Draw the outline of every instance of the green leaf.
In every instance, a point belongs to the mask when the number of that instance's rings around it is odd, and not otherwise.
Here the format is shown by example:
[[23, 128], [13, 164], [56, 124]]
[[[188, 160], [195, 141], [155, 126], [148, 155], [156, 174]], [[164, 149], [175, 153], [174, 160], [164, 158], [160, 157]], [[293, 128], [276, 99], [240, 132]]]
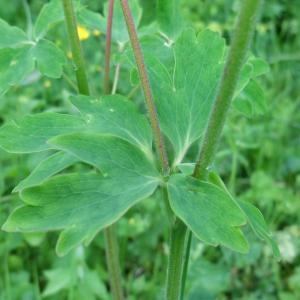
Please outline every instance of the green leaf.
[[66, 289], [70, 286], [71, 282], [71, 278], [72, 278], [70, 270], [66, 268], [56, 268], [56, 269], [45, 271], [45, 276], [47, 279], [47, 285], [43, 292], [43, 296], [45, 297], [53, 295], [57, 293], [62, 289]]
[[36, 168], [32, 171], [28, 177], [23, 180], [14, 188], [13, 192], [18, 192], [26, 188], [38, 185], [42, 183], [50, 177], [59, 172], [70, 166], [79, 160], [71, 155], [67, 153], [62, 152], [58, 152], [48, 157], [39, 163]]
[[231, 197], [225, 192], [216, 186], [207, 182], [200, 181], [193, 178], [182, 175], [172, 175], [167, 185], [170, 203], [171, 207], [176, 215], [180, 218], [201, 241], [215, 246], [221, 244], [233, 250], [244, 253], [248, 251], [248, 243], [239, 227], [246, 223], [246, 218], [243, 212]]
[[151, 82], [158, 111], [160, 123], [163, 131], [166, 135], [172, 144], [174, 149], [174, 160], [173, 165], [179, 164], [192, 143], [201, 137], [205, 128], [216, 92], [217, 83], [220, 77], [223, 65], [225, 45], [224, 40], [216, 33], [207, 30], [203, 31], [196, 37], [194, 30], [186, 30], [180, 36], [173, 46], [166, 45], [161, 42], [161, 51], [165, 58], [165, 53], [169, 48], [169, 56], [174, 56], [174, 60], [171, 66], [164, 63], [157, 54], [155, 56], [151, 54], [152, 49], [144, 48], [145, 55]]
[[81, 160], [98, 168], [104, 173], [108, 173], [110, 176], [117, 175], [125, 171], [129, 174], [137, 175], [142, 178], [152, 178], [152, 180], [158, 180], [159, 174], [154, 165], [139, 148], [119, 138], [112, 136], [93, 133], [81, 132], [83, 133], [77, 133], [59, 136], [52, 139], [48, 142], [50, 143], [60, 150], [66, 151], [76, 156]]
[[48, 3], [45, 4], [42, 8], [38, 16], [34, 26], [36, 38], [38, 39], [43, 37], [47, 32], [49, 30], [56, 24], [64, 19], [64, 14], [62, 4], [63, 3], [59, 0], [53, 0]]
[[57, 135], [65, 134], [82, 130], [86, 123], [80, 118], [75, 116], [63, 114], [45, 112], [34, 115], [29, 115], [17, 122], [11, 122], [6, 124], [0, 128], [0, 147], [8, 152], [17, 153], [24, 153], [37, 152], [53, 148], [51, 145], [47, 144], [47, 140]]
[[98, 30], [102, 33], [105, 33], [106, 31], [106, 20], [101, 14], [97, 13], [96, 13], [85, 8], [84, 7], [78, 14], [78, 23], [86, 27], [91, 30]]
[[[128, 40], [129, 42], [129, 38], [125, 21], [123, 15], [123, 13], [120, 1], [115, 1], [114, 7], [113, 22], [112, 35], [112, 39], [116, 42], [120, 44], [125, 44]], [[129, 3], [130, 8], [135, 24], [136, 27], [138, 27], [141, 20], [142, 14], [142, 10], [138, 2], [138, 0], [130, 0]], [[105, 11], [106, 11], [105, 16], [107, 16], [108, 12], [108, 6], [107, 4]]]
[[159, 26], [160, 30], [169, 37], [174, 39], [181, 29], [182, 29], [183, 23], [180, 4], [181, 4], [181, 0], [158, 0], [157, 3], [157, 19]]
[[267, 241], [270, 245], [273, 251], [274, 256], [278, 259], [280, 259], [281, 255], [277, 244], [270, 234], [263, 216], [259, 209], [250, 203], [244, 201], [240, 201], [238, 202], [245, 214], [251, 227], [256, 235], [261, 239]]
[[0, 20], [0, 48], [14, 48], [19, 46], [24, 43], [28, 42], [28, 39], [24, 31], [17, 27], [9, 25], [8, 23], [1, 19]]
[[264, 60], [260, 58], [255, 57], [251, 57], [249, 60], [250, 64], [251, 63], [253, 70], [252, 74], [252, 78], [262, 75], [270, 71], [270, 68], [268, 63]]
[[10, 231], [21, 231], [25, 232], [38, 231], [44, 231], [64, 229], [60, 237], [56, 249], [59, 255], [63, 255], [79, 244], [105, 227], [110, 225], [120, 218], [128, 209], [142, 199], [151, 195], [157, 186], [157, 180], [150, 177], [135, 175], [127, 176], [125, 170], [122, 176], [112, 178], [110, 177], [103, 178], [101, 175], [92, 173], [86, 174], [76, 174], [60, 175], [52, 178], [40, 186], [29, 188], [23, 191], [21, 196], [26, 205], [15, 210], [10, 216], [3, 226], [3, 230]]
[[245, 88], [236, 98], [233, 103], [234, 108], [236, 109], [245, 115], [249, 117], [265, 113], [267, 108], [266, 101], [263, 89], [261, 87], [256, 81], [252, 80], [251, 79]]
[[99, 133], [104, 133], [117, 136], [139, 147], [150, 157], [152, 156], [152, 134], [151, 129], [146, 117], [139, 113], [135, 104], [122, 96], [114, 95], [104, 97], [98, 100], [94, 98], [86, 96], [80, 96], [72, 97], [71, 101], [79, 110], [86, 121], [89, 128], [94, 130]]
[[37, 67], [40, 72], [44, 75], [53, 78], [57, 78], [61, 77], [63, 71], [63, 67], [66, 63], [66, 58], [63, 51], [60, 50], [56, 45], [51, 42], [47, 40], [41, 39], [43, 40], [39, 40], [35, 47], [33, 49], [33, 55], [37, 62]]
[[[272, 237], [268, 230], [267, 225], [262, 214], [258, 208], [248, 202], [242, 201], [238, 201], [237, 203], [244, 213], [247, 218], [247, 220], [254, 232], [260, 239], [265, 240], [269, 243], [272, 248], [274, 256], [278, 259], [280, 259], [280, 254], [278, 246]], [[230, 194], [226, 186], [219, 175], [214, 172], [209, 172], [209, 181], [217, 186], [230, 196]]]
[[34, 69], [34, 62], [32, 58], [31, 52], [31, 48], [28, 46], [25, 47], [12, 49], [7, 48], [3, 49], [0, 49], [0, 95], [4, 94], [12, 85], [15, 85], [23, 81]]
[[[48, 31], [52, 29], [55, 25], [64, 20], [64, 13], [61, 0], [53, 0], [48, 3], [45, 4], [41, 10], [38, 16], [34, 27], [36, 39], [38, 40], [45, 36]], [[80, 2], [76, 1], [72, 1], [74, 2], [74, 8], [75, 12], [78, 12], [81, 8]]]

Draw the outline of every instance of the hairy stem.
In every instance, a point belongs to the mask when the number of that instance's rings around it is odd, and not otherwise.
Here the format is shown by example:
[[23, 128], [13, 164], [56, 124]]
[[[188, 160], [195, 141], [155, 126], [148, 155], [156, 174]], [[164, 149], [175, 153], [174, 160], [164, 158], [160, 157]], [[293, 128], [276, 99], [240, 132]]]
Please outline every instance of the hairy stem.
[[185, 224], [178, 218], [176, 218], [171, 232], [170, 254], [169, 259], [167, 272], [166, 297], [167, 300], [176, 300], [180, 299], [182, 287], [182, 277], [184, 266], [185, 259], [184, 254], [186, 246], [187, 234], [188, 230]]
[[[122, 286], [121, 269], [119, 261], [119, 253], [118, 240], [116, 231], [115, 224], [112, 225], [104, 229], [105, 243], [106, 261], [108, 269], [110, 286], [113, 300], [120, 300], [124, 299]], [[110, 64], [112, 33], [112, 27], [114, 4], [114, 0], [109, 0], [109, 10], [107, 20], [106, 42], [105, 51], [105, 57], [104, 80], [104, 87], [103, 85], [104, 94], [109, 94], [109, 82]]]
[[110, 284], [112, 295], [113, 300], [120, 300], [124, 299], [122, 287], [121, 272], [119, 261], [118, 242], [115, 228], [114, 224], [105, 229], [104, 231], [106, 250], [106, 258], [110, 280]]
[[[251, 41], [258, 15], [259, 9], [263, 1], [261, 0], [245, 0], [241, 3], [241, 7], [238, 19], [235, 27], [235, 31], [226, 62], [224, 70], [218, 89], [217, 94], [203, 139], [203, 142], [200, 148], [199, 154], [193, 175], [196, 178], [204, 180], [207, 178], [207, 167], [212, 163], [215, 154], [229, 108], [232, 100], [239, 77], [241, 69], [245, 61], [248, 49]], [[189, 257], [191, 239], [188, 240], [186, 251], [186, 261], [188, 261]], [[184, 283], [187, 271], [186, 267], [183, 273], [183, 281]], [[181, 299], [183, 297], [184, 285], [183, 283]]]
[[[79, 93], [89, 95], [89, 87], [86, 74], [84, 60], [82, 50], [77, 31], [77, 24], [73, 7], [71, 0], [62, 0], [63, 2], [65, 18], [70, 42], [75, 65], [75, 69], [78, 89]], [[104, 233], [106, 242], [106, 257], [108, 268], [111, 289], [114, 300], [123, 300], [123, 293], [121, 283], [121, 274], [119, 262], [118, 249], [118, 245], [114, 225], [104, 229]], [[105, 77], [109, 77], [110, 54], [111, 53], [105, 55], [105, 66], [109, 66], [105, 68]], [[111, 36], [112, 12], [109, 17], [108, 23], [110, 23], [108, 35]], [[105, 48], [110, 52], [110, 45]], [[109, 87], [104, 88], [107, 94]], [[106, 42], [111, 44], [111, 38]], [[110, 0], [110, 3], [114, 1]]]
[[103, 88], [105, 94], [109, 94], [109, 84], [110, 64], [111, 47], [112, 27], [113, 14], [114, 6], [114, 0], [109, 0], [108, 12], [107, 23], [106, 38], [105, 57], [104, 77], [104, 81]]
[[219, 85], [215, 102], [212, 109], [207, 128], [206, 129], [194, 172], [194, 176], [197, 178], [205, 178], [206, 168], [212, 163], [218, 144], [234, 92], [239, 78], [240, 72], [246, 58], [247, 53], [253, 33], [258, 13], [262, 0], [245, 0], [241, 2], [241, 7], [239, 17], [235, 28], [235, 32], [229, 52], [222, 77]]
[[89, 87], [86, 73], [85, 68], [83, 53], [80, 42], [77, 30], [77, 24], [76, 17], [74, 11], [72, 0], [62, 0], [65, 18], [66, 25], [70, 43], [74, 63], [75, 67], [75, 71], [78, 88], [80, 94], [89, 95]]
[[131, 43], [137, 66], [141, 83], [145, 98], [147, 108], [153, 133], [156, 150], [159, 156], [161, 167], [165, 176], [169, 173], [169, 165], [165, 147], [164, 141], [159, 124], [157, 112], [154, 101], [149, 79], [147, 73], [143, 55], [141, 49], [134, 22], [128, 3], [128, 0], [120, 0], [122, 7], [125, 20]]

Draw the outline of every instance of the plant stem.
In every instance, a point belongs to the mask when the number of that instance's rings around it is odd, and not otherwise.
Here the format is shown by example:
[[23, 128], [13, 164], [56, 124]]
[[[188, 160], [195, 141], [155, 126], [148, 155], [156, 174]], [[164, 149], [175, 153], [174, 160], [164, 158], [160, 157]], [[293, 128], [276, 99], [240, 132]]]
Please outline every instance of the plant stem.
[[[110, 286], [113, 300], [120, 300], [124, 299], [122, 287], [121, 269], [119, 261], [119, 255], [118, 240], [116, 231], [115, 224], [113, 224], [108, 227], [104, 229], [106, 259], [108, 269]], [[107, 20], [106, 44], [105, 49], [105, 53], [104, 84], [103, 88], [104, 94], [109, 94], [109, 81], [111, 48], [112, 26], [113, 20], [114, 0], [109, 0], [109, 10]]]
[[75, 66], [75, 72], [77, 81], [78, 89], [80, 94], [89, 95], [89, 89], [85, 67], [82, 48], [80, 42], [77, 30], [77, 24], [76, 17], [74, 11], [72, 0], [62, 0], [65, 18], [66, 25], [72, 52], [73, 59]]
[[183, 300], [184, 295], [184, 291], [185, 287], [186, 279], [189, 263], [189, 258], [191, 245], [192, 239], [192, 232], [189, 230], [187, 230], [187, 240], [185, 252], [185, 256], [184, 260], [183, 271], [181, 281], [181, 287], [180, 300]]
[[[254, 30], [259, 9], [263, 1], [261, 0], [245, 0], [241, 3], [241, 7], [235, 30], [235, 32], [226, 62], [223, 74], [219, 85], [215, 102], [213, 106], [212, 110], [204, 136], [193, 175], [196, 178], [204, 180], [207, 178], [207, 167], [212, 163], [215, 154], [225, 121], [235, 90], [239, 77], [241, 69], [244, 63]], [[185, 253], [187, 261], [189, 259], [190, 245], [191, 241], [189, 239]], [[184, 283], [187, 271], [187, 268], [184, 269], [182, 282]], [[184, 285], [183, 283], [182, 290], [182, 294], [183, 296]]]
[[[84, 60], [81, 46], [77, 30], [77, 24], [73, 6], [71, 0], [62, 0], [64, 9], [65, 18], [70, 42], [75, 65], [75, 69], [78, 89], [79, 93], [89, 95], [89, 85], [87, 79]], [[106, 242], [106, 258], [107, 262], [111, 288], [114, 300], [123, 300], [123, 293], [121, 285], [121, 274], [118, 253], [118, 245], [114, 225], [112, 225], [104, 230], [104, 234]], [[110, 53], [105, 56], [105, 65], [108, 66], [105, 70], [105, 76], [109, 78]], [[112, 24], [112, 12], [109, 17], [108, 23]], [[108, 34], [111, 37], [111, 24]], [[110, 51], [110, 45], [105, 47]], [[111, 38], [107, 42], [107, 43], [111, 44]]]
[[109, 83], [110, 63], [111, 46], [112, 28], [113, 13], [114, 7], [114, 0], [109, 0], [108, 12], [107, 23], [106, 39], [105, 56], [104, 78], [104, 82], [103, 89], [105, 94], [109, 94]]
[[[207, 176], [206, 169], [211, 163], [214, 157], [222, 131], [232, 98], [234, 93], [241, 69], [245, 60], [247, 52], [249, 46], [256, 22], [255, 22], [262, 0], [244, 0], [242, 5], [235, 31], [235, 33], [225, 66], [218, 90], [217, 95], [204, 136], [203, 142], [201, 146], [200, 153], [196, 164], [193, 176], [199, 179], [205, 180]], [[167, 299], [174, 300], [183, 299], [184, 288], [190, 251], [191, 241], [191, 234], [183, 223], [183, 228], [178, 229], [174, 228], [173, 239], [177, 241], [176, 235], [189, 236], [187, 241], [185, 247], [178, 247], [174, 256], [173, 261], [169, 262], [169, 270], [175, 262], [184, 266], [178, 266], [176, 270], [177, 274], [174, 274], [174, 279], [169, 279], [167, 289], [168, 294]], [[185, 255], [185, 259], [180, 260]], [[170, 259], [172, 259], [172, 251]]]
[[234, 92], [239, 78], [240, 72], [246, 58], [247, 53], [254, 30], [258, 13], [262, 0], [245, 0], [241, 2], [241, 7], [239, 17], [235, 28], [235, 32], [229, 52], [222, 77], [219, 85], [215, 102], [212, 109], [207, 128], [206, 129], [194, 172], [194, 177], [204, 179], [207, 167], [212, 163], [218, 144]]
[[178, 218], [176, 218], [171, 232], [170, 254], [169, 258], [167, 274], [167, 278], [166, 299], [169, 300], [176, 300], [180, 299], [182, 287], [182, 280], [183, 268], [185, 260], [184, 254], [186, 246], [187, 234], [188, 230], [186, 225]]
[[114, 224], [105, 229], [104, 232], [106, 248], [106, 257], [110, 279], [110, 285], [113, 299], [116, 300], [120, 300], [124, 299], [123, 294], [121, 278], [121, 273], [119, 261], [118, 244], [115, 228]]
[[147, 108], [154, 137], [155, 146], [158, 153], [162, 170], [165, 176], [169, 173], [169, 165], [165, 147], [164, 141], [159, 124], [157, 112], [154, 101], [149, 79], [144, 61], [144, 59], [139, 42], [133, 18], [128, 4], [128, 0], [120, 0], [121, 2], [123, 12], [132, 47], [138, 70], [142, 88], [144, 93]]

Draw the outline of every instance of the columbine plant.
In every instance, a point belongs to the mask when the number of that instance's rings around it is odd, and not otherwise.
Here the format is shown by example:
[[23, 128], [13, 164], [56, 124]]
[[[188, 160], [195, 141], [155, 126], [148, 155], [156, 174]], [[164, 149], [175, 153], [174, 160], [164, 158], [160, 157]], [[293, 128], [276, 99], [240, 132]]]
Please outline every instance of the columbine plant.
[[[114, 299], [123, 299], [117, 248], [117, 239], [113, 225], [119, 219], [134, 205], [160, 189], [166, 212], [170, 220], [170, 253], [167, 274], [166, 299], [173, 300], [182, 298], [188, 264], [189, 250], [192, 236], [209, 245], [215, 246], [220, 245], [245, 254], [250, 249], [242, 228], [248, 223], [258, 237], [269, 241], [277, 257], [279, 252], [268, 231], [260, 211], [250, 203], [237, 201], [232, 197], [220, 178], [211, 167], [231, 101], [253, 86], [253, 79], [262, 73], [265, 66], [262, 61], [247, 54], [261, 0], [246, 0], [241, 3], [240, 13], [230, 48], [226, 48], [224, 40], [216, 33], [206, 30], [196, 34], [194, 30], [184, 28], [170, 1], [158, 1], [158, 29], [161, 35], [144, 35], [154, 29], [137, 31], [141, 15], [137, 1], [131, 1], [131, 8], [126, 0], [110, 1], [106, 10], [107, 24], [101, 15], [93, 13], [75, 1], [75, 8], [71, 0], [54, 0], [44, 6], [29, 37], [20, 29], [0, 21], [1, 94], [6, 92], [10, 86], [20, 82], [36, 68], [44, 76], [59, 78], [67, 61], [65, 54], [54, 44], [45, 37], [50, 28], [61, 21], [65, 20], [71, 48], [79, 95], [70, 96], [70, 101], [78, 113], [68, 114], [45, 112], [27, 116], [21, 120], [7, 122], [0, 130], [0, 146], [10, 153], [32, 153], [46, 151], [50, 154], [22, 181], [15, 187], [14, 192], [19, 192], [24, 205], [14, 210], [2, 227], [4, 231], [25, 232], [61, 230], [55, 249], [58, 255], [64, 255], [81, 244], [88, 245], [100, 231], [105, 230], [108, 267], [111, 279], [111, 288]], [[78, 35], [76, 18], [84, 25], [92, 29], [98, 28], [107, 32], [104, 87], [102, 97], [91, 96], [85, 64]], [[147, 115], [142, 114], [135, 103], [120, 95], [103, 95], [109, 93], [109, 66], [111, 42], [118, 44], [120, 63], [132, 69], [130, 78], [142, 87]], [[60, 172], [80, 161], [92, 167], [79, 173]], [[190, 148], [197, 145], [199, 149], [199, 155], [195, 156]], [[114, 90], [118, 80], [117, 73], [114, 83]], [[122, 13], [125, 21], [120, 22]]]

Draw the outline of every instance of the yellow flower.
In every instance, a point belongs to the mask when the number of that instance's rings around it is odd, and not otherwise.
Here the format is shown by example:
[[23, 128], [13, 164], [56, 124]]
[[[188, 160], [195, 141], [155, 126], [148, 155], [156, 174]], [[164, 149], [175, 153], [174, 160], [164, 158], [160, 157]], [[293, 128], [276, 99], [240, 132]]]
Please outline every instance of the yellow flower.
[[78, 25], [77, 28], [78, 35], [80, 40], [82, 41], [88, 39], [90, 35], [90, 32], [84, 27], [80, 25]]

